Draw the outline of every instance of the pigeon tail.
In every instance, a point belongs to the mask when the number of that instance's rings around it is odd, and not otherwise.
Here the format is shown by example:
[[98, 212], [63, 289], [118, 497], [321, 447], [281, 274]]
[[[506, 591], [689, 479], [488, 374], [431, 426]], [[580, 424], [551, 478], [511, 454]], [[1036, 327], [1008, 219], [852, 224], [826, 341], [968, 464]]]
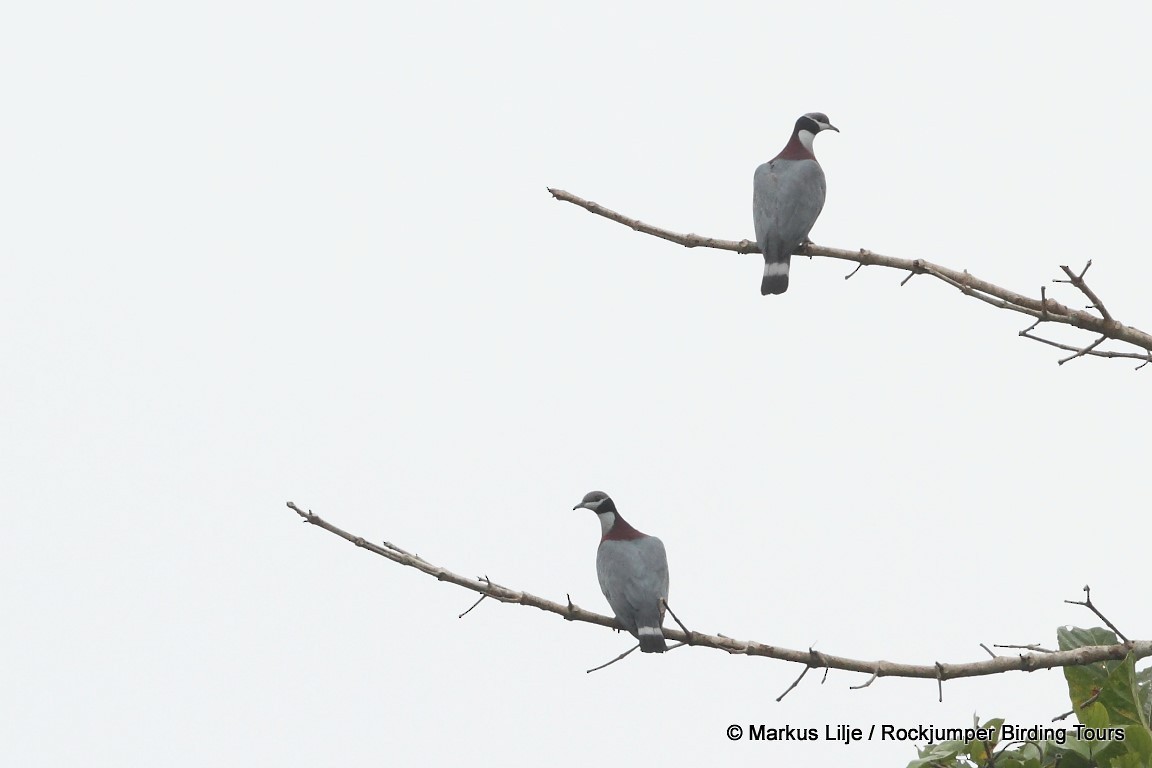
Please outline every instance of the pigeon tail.
[[787, 290], [789, 281], [789, 271], [791, 255], [784, 256], [783, 261], [770, 260], [766, 257], [761, 289], [762, 295], [781, 294]]
[[638, 627], [638, 638], [641, 652], [648, 653], [662, 653], [668, 650], [666, 642], [659, 627]]

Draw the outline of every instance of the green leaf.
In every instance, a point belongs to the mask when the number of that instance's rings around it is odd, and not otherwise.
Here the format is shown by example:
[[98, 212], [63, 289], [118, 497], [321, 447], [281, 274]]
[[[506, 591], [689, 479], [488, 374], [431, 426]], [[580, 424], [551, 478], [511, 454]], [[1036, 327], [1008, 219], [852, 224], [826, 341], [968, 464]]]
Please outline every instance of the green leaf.
[[1066, 741], [1064, 747], [1067, 751], [1064, 758], [1061, 762], [1062, 767], [1068, 765], [1072, 755], [1083, 759], [1085, 765], [1093, 762], [1100, 749], [1100, 743], [1095, 741], [1086, 741], [1082, 739], [1078, 739], [1070, 735]]
[[1057, 628], [1057, 637], [1060, 650], [1064, 651], [1082, 647], [1104, 645], [1114, 645], [1120, 641], [1112, 631], [1099, 627], [1083, 629], [1075, 627], [1065, 626]]
[[1130, 653], [1111, 673], [1098, 699], [1108, 711], [1112, 725], [1122, 725], [1137, 724], [1147, 730], [1147, 723], [1142, 709], [1136, 677], [1134, 656]]
[[1124, 742], [1114, 742], [1108, 751], [1117, 753], [1112, 765], [1123, 766], [1148, 766], [1152, 760], [1152, 735], [1149, 731], [1139, 688], [1133, 655], [1129, 654], [1124, 660], [1118, 664], [1109, 676], [1096, 702], [1103, 706], [1107, 713], [1110, 726], [1123, 726], [1125, 735]]
[[[1106, 727], [1109, 722], [1106, 714], [1101, 709], [1087, 706], [1107, 686], [1111, 674], [1122, 663], [1117, 661], [1104, 661], [1082, 666], [1068, 666], [1063, 668], [1069, 691], [1070, 702], [1081, 723], [1091, 727]], [[1116, 644], [1118, 640], [1113, 632], [1102, 628], [1091, 628], [1061, 627], [1056, 630], [1060, 651], [1090, 646]]]
[[[1069, 750], [1100, 765], [1115, 768], [1147, 768], [1152, 765], [1152, 733], [1148, 728], [1148, 719], [1145, 709], [1145, 691], [1141, 688], [1135, 668], [1135, 658], [1130, 653], [1123, 661], [1098, 663], [1082, 667], [1065, 669], [1069, 687], [1069, 694], [1081, 723], [1092, 728], [1124, 728], [1124, 741], [1107, 740], [1087, 741], [1072, 739], [1067, 743]], [[1061, 638], [1061, 643], [1088, 640], [1105, 640], [1104, 631], [1097, 629], [1094, 636], [1075, 635], [1076, 629]], [[1087, 706], [1081, 706], [1086, 700], [1092, 700]]]
[[986, 729], [991, 729], [995, 735], [988, 743], [994, 748], [998, 744], [1000, 731], [1005, 721], [1005, 718], [992, 718], [978, 727]]
[[909, 763], [907, 768], [927, 768], [955, 761], [957, 757], [963, 749], [963, 743], [956, 741], [947, 742], [927, 745], [924, 749], [919, 750], [920, 758]]
[[1142, 709], [1146, 722], [1152, 722], [1152, 667], [1148, 667], [1137, 671], [1136, 678]]
[[[1061, 768], [1096, 768], [1100, 764], [1093, 761], [1079, 752], [1066, 749], [1065, 751], [1059, 752], [1059, 762], [1055, 763]], [[1054, 764], [1055, 760], [1051, 758], [1044, 764], [1045, 768]]]

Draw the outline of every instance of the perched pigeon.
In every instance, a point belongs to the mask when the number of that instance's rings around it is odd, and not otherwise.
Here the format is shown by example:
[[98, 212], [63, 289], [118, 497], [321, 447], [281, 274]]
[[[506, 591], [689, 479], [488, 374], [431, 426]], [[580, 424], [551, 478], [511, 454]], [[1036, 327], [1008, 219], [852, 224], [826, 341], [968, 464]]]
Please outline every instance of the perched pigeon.
[[826, 190], [825, 176], [813, 153], [813, 140], [816, 134], [824, 130], [837, 130], [823, 113], [812, 112], [800, 117], [786, 146], [775, 158], [757, 168], [754, 177], [753, 214], [756, 240], [765, 261], [761, 290], [762, 295], [784, 293], [788, 287], [791, 254], [808, 239], [808, 235], [824, 205]]
[[588, 493], [574, 509], [590, 509], [598, 515], [602, 530], [602, 537], [597, 554], [597, 572], [600, 586], [620, 625], [638, 639], [641, 651], [647, 653], [667, 651], [667, 647], [661, 628], [669, 586], [668, 565], [664, 546], [660, 539], [642, 533], [631, 526], [619, 515], [611, 498], [600, 490]]

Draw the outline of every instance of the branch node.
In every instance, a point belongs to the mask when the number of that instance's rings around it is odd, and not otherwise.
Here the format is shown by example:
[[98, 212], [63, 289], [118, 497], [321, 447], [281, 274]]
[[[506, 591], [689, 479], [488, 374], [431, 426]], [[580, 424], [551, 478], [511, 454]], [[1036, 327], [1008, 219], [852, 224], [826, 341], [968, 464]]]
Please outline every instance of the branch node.
[[414, 554], [410, 553], [403, 549], [388, 541], [383, 541], [382, 546], [402, 555], [418, 559]]
[[909, 273], [899, 284], [901, 288], [908, 283], [915, 275], [924, 273], [920, 259], [916, 259], [911, 262], [911, 268], [909, 269]]

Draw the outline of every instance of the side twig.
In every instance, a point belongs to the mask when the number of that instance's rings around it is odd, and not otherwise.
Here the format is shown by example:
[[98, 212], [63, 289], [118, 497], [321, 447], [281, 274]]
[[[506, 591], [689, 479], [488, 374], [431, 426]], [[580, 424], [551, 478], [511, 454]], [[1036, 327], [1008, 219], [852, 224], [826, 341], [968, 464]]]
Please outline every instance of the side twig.
[[638, 643], [628, 650], [609, 661], [596, 667], [586, 670], [586, 673], [589, 674], [603, 669], [615, 663], [624, 659], [640, 647]]
[[1086, 595], [1085, 601], [1077, 601], [1065, 600], [1064, 602], [1070, 604], [1086, 607], [1090, 610], [1099, 618], [1125, 643], [1130, 642], [1120, 630], [1106, 617], [1099, 611], [1091, 601], [1089, 584], [1082, 587]]

